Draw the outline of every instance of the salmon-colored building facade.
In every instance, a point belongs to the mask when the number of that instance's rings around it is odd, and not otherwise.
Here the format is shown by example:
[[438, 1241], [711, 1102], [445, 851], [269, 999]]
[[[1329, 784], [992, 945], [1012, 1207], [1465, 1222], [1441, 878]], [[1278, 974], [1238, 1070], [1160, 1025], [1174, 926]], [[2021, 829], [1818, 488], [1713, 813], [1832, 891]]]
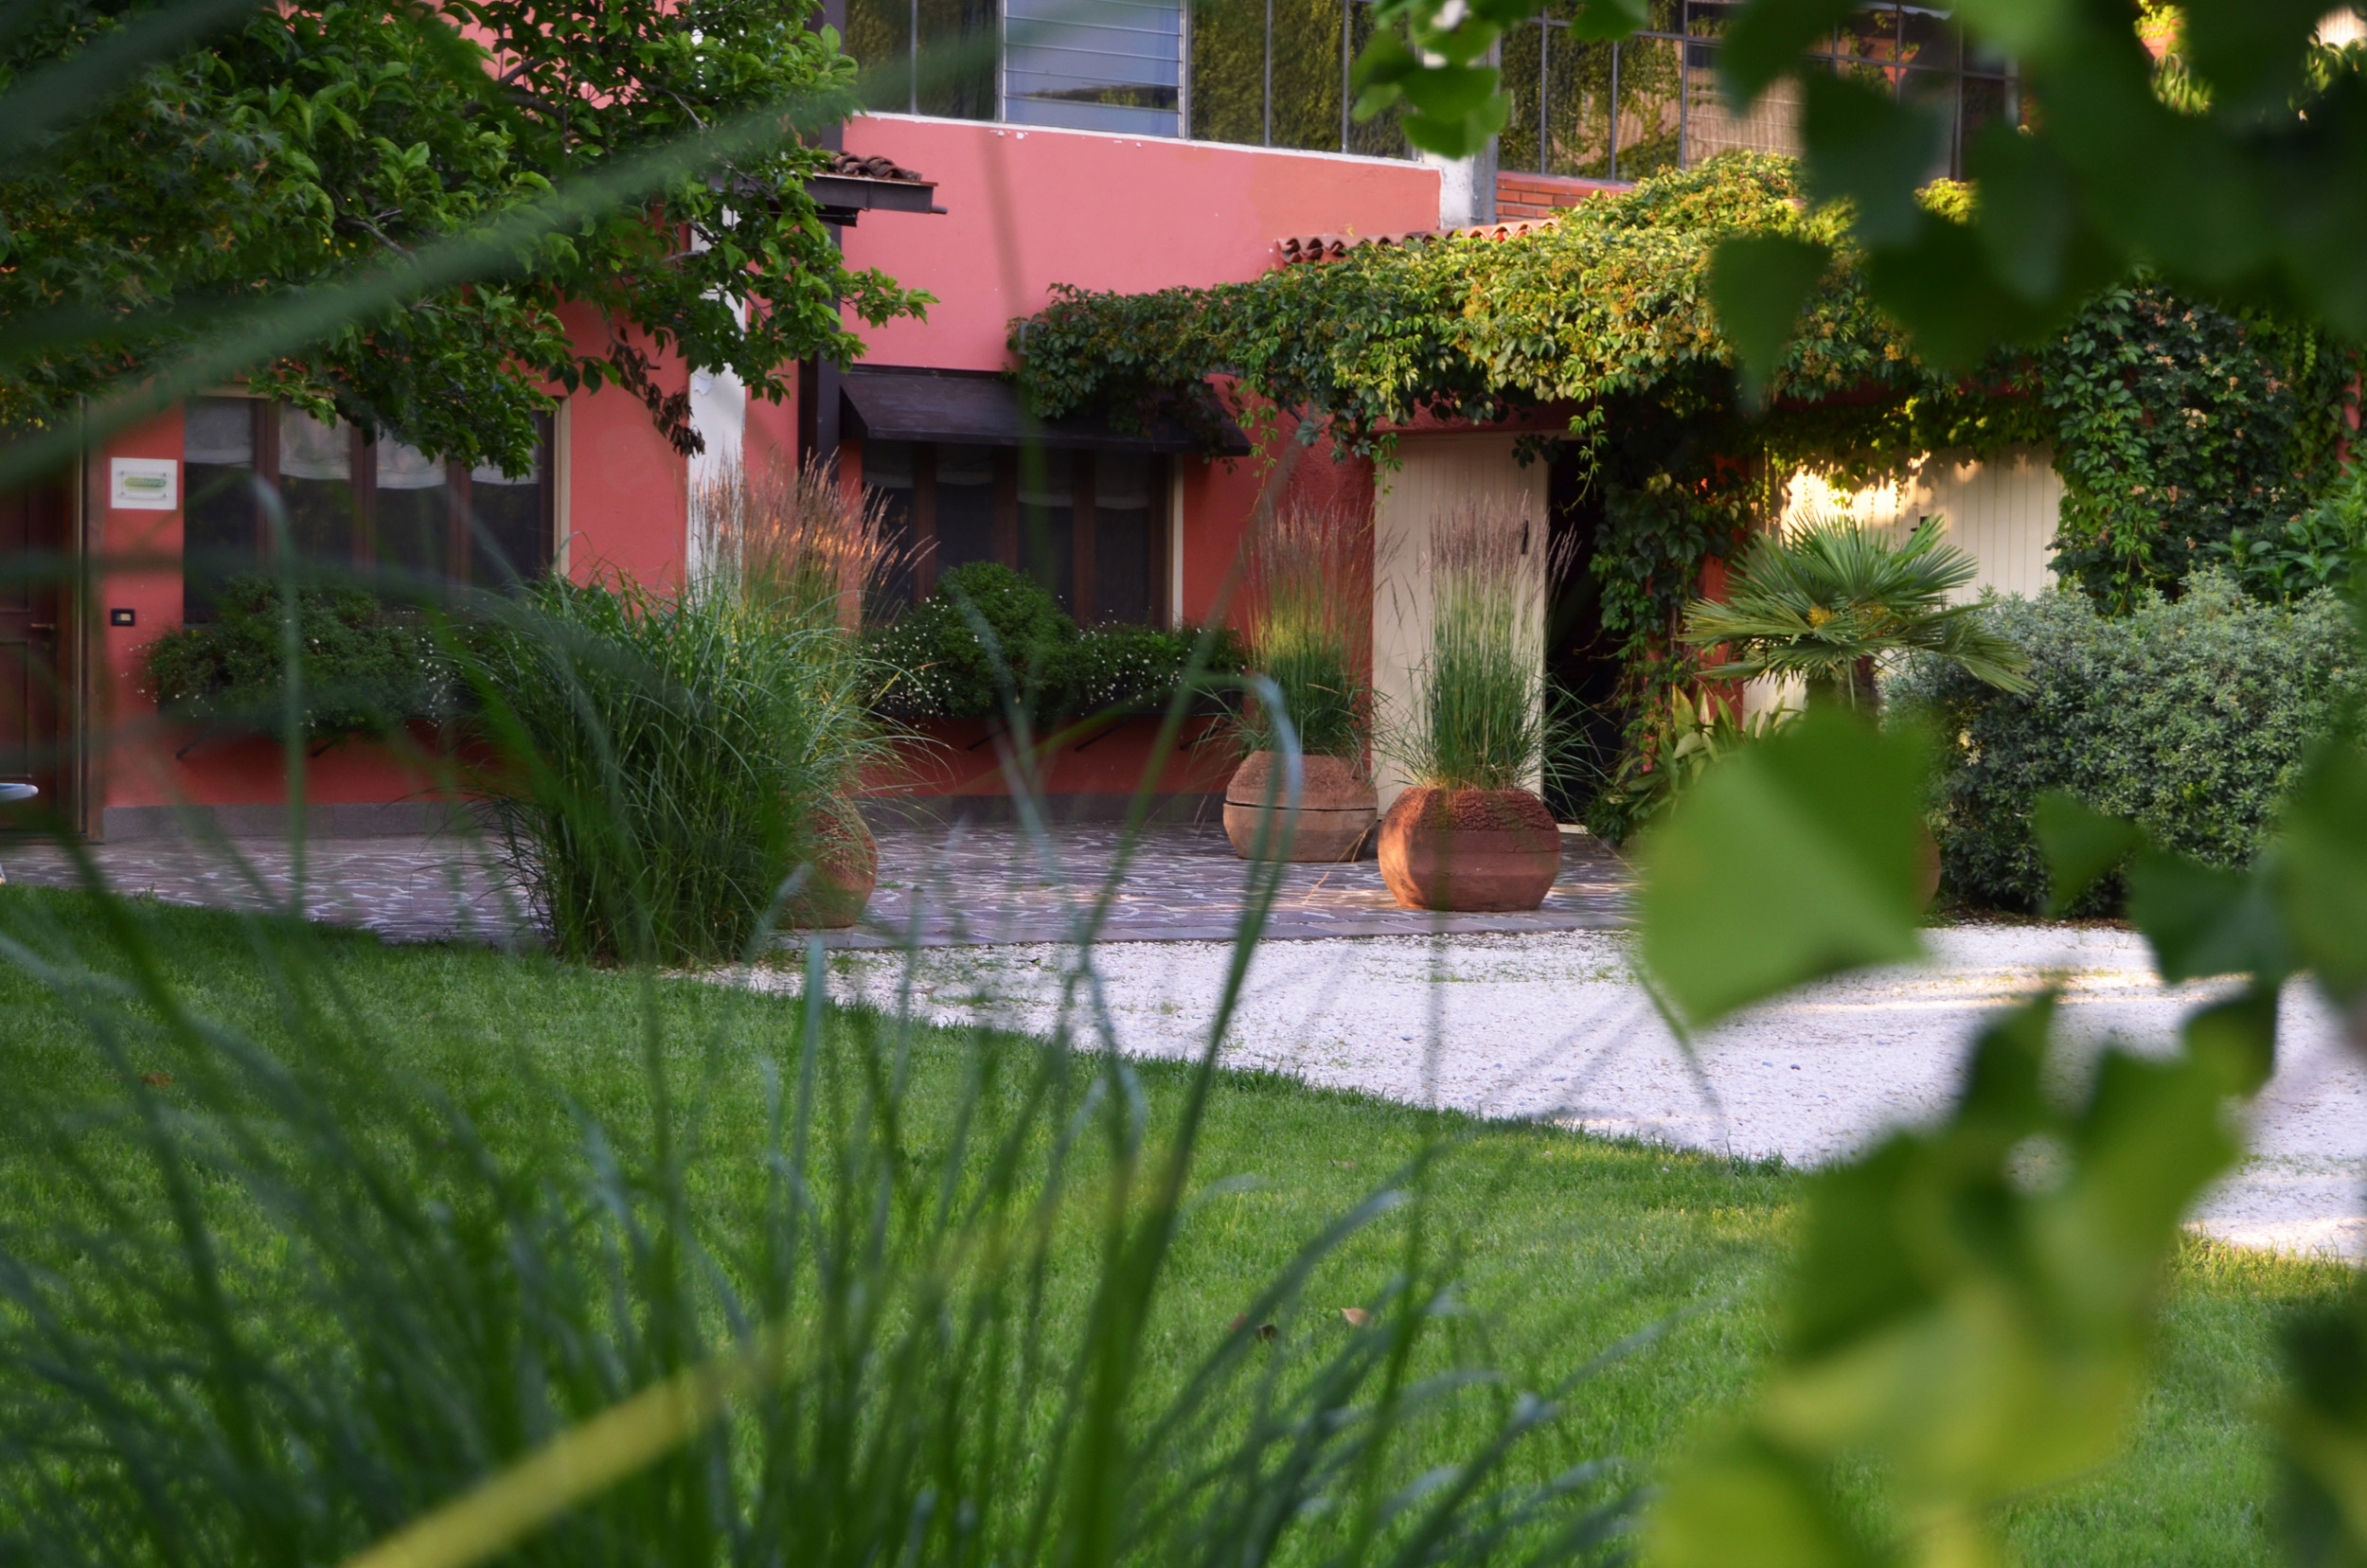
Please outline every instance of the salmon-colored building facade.
[[[0, 499], [0, 552], [60, 550], [90, 565], [86, 597], [0, 596], [0, 778], [39, 782], [53, 821], [107, 839], [180, 830], [192, 809], [230, 832], [284, 831], [286, 761], [274, 742], [162, 722], [141, 679], [141, 649], [187, 618], [209, 614], [215, 560], [267, 560], [254, 480], [273, 488], [313, 555], [383, 561], [395, 539], [406, 563], [485, 585], [544, 569], [678, 584], [699, 564], [688, 499], [703, 464], [819, 454], [883, 498], [920, 553], [910, 590], [970, 560], [999, 560], [1046, 579], [1079, 621], [1202, 622], [1221, 615], [1243, 530], [1288, 442], [1211, 459], [1179, 432], [1128, 432], [1087, 417], [1037, 428], [1008, 383], [1010, 324], [1043, 308], [1055, 284], [1132, 292], [1251, 278], [1372, 238], [1541, 221], [1600, 190], [1737, 146], [1794, 151], [1790, 112], [1778, 103], [1744, 123], [1685, 84], [1715, 76], [1714, 45], [1689, 17], [1720, 14], [1712, 0], [1671, 0], [1665, 30], [1594, 45], [1550, 15], [1521, 25], [1503, 45], [1512, 119], [1482, 156], [1450, 165], [1415, 159], [1389, 119], [1355, 120], [1350, 69], [1363, 0], [1322, 0], [1256, 27], [1203, 27], [1175, 0], [985, 0], [951, 11], [907, 0], [823, 0], [822, 11], [866, 67], [913, 66], [891, 102], [841, 127], [842, 167], [811, 187], [849, 259], [934, 296], [926, 317], [859, 330], [868, 351], [852, 367], [803, 366], [791, 404], [750, 401], [735, 380], [661, 358], [658, 390], [686, 393], [707, 453], [686, 462], [660, 436], [639, 398], [617, 388], [565, 398], [529, 475], [461, 472], [387, 439], [321, 425], [223, 390], [96, 444], [71, 486]], [[1503, 433], [1409, 432], [1394, 472], [1303, 448], [1284, 480], [1295, 499], [1344, 498], [1398, 546], [1418, 548], [1427, 501], [1485, 482], [1553, 501]], [[2010, 68], [1946, 46], [1925, 11], [1875, 3], [1829, 41], [1833, 59], [1955, 95], [1958, 136], [2020, 111]], [[418, 831], [452, 810], [426, 776], [382, 745], [353, 740], [307, 758], [306, 825], [329, 835]], [[1036, 758], [1057, 812], [1114, 811], [1143, 775], [1148, 725], [1136, 721], [1047, 742]], [[905, 793], [991, 811], [1006, 787], [985, 731], [935, 749]], [[1214, 759], [1183, 759], [1157, 783], [1187, 803], [1217, 786]], [[980, 62], [942, 80], [919, 70], [925, 50], [950, 42]]]
[[[1010, 322], [1042, 307], [1054, 283], [1130, 291], [1250, 278], [1275, 265], [1287, 235], [1430, 230], [1440, 221], [1440, 171], [1415, 162], [908, 116], [872, 116], [844, 127], [847, 151], [885, 157], [934, 183], [936, 212], [868, 211], [842, 232], [848, 259], [935, 295], [926, 318], [861, 330], [869, 348], [850, 385], [876, 367], [960, 372], [1002, 385]], [[285, 830], [286, 761], [276, 741], [161, 722], [143, 682], [141, 650], [189, 614], [205, 478], [238, 460], [271, 470], [283, 488], [345, 483], [365, 514], [397, 505], [391, 473], [407, 459], [352, 432], [321, 433], [291, 411], [237, 407], [225, 397], [177, 408], [94, 446], [62, 512], [68, 543], [97, 564], [80, 627], [61, 626], [56, 738], [28, 737], [15, 762], [74, 828], [113, 840], [185, 830], [191, 813], [232, 834]], [[613, 388], [566, 398], [548, 429], [532, 497], [547, 530], [534, 567], [679, 583], [693, 563], [688, 498], [696, 469], [668, 447], [637, 396]], [[1147, 533], [1140, 552], [1158, 579], [1112, 612], [1200, 622], [1215, 613], [1268, 460], [1172, 451], [1122, 454], [1133, 478], [1156, 471], [1158, 491], [1121, 516]], [[354, 739], [306, 759], [307, 829], [329, 836], [416, 832], [437, 825], [449, 811], [432, 778], [383, 744]], [[764, 402], [670, 359], [656, 366], [662, 391], [686, 390], [710, 454], [795, 455], [803, 408]], [[1147, 724], [1046, 747], [1039, 759], [1049, 790], [1074, 811], [1107, 810], [1135, 786], [1147, 757]], [[992, 749], [934, 748], [908, 792], [993, 800], [1006, 792]], [[1370, 466], [1313, 456], [1290, 479], [1317, 494], [1371, 488]], [[847, 428], [835, 445], [845, 480], [876, 481], [889, 445]], [[1184, 793], [1216, 787], [1187, 757], [1162, 783]], [[126, 471], [167, 474], [163, 490], [125, 490]], [[980, 443], [938, 443], [939, 451], [975, 458]]]

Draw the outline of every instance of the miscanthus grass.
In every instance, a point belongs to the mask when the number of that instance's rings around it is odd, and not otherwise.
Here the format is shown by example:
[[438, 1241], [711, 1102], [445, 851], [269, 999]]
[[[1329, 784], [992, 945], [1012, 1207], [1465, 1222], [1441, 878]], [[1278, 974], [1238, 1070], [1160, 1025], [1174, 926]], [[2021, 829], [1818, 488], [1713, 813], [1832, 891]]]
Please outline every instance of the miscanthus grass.
[[[827, 1007], [822, 950], [809, 952], [802, 1007], [754, 997], [685, 1009], [652, 970], [601, 975], [598, 1025], [555, 1037], [563, 975], [523, 957], [508, 1007], [461, 1011], [418, 990], [363, 986], [333, 935], [272, 917], [231, 921], [227, 945], [106, 895], [79, 924], [0, 895], [0, 953], [12, 1017], [27, 984], [71, 1026], [46, 1030], [0, 1114], [0, 1560], [78, 1564], [1521, 1564], [1586, 1561], [1613, 1546], [1630, 1499], [1615, 1470], [1557, 1436], [1593, 1373], [1583, 1362], [1517, 1383], [1497, 1368], [1458, 1292], [1451, 1239], [1431, 1217], [1444, 1137], [1415, 1140], [1179, 1356], [1164, 1309], [1186, 1221], [1240, 1185], [1195, 1181], [1195, 1157], [1219, 1083], [1214, 1045], [1150, 1097], [1095, 1026], [1087, 963], [1048, 1042]], [[1379, 1226], [1397, 1238], [1353, 1303], [1307, 1300], [1309, 1279]]]
[[738, 958], [855, 823], [849, 796], [863, 770], [889, 756], [889, 743], [865, 705], [879, 683], [858, 641], [828, 613], [710, 579], [669, 593], [614, 578], [583, 585], [553, 578], [493, 608], [463, 639], [462, 671], [477, 692], [486, 759], [470, 781], [489, 808], [504, 864], [562, 953], [584, 958], [700, 962]]

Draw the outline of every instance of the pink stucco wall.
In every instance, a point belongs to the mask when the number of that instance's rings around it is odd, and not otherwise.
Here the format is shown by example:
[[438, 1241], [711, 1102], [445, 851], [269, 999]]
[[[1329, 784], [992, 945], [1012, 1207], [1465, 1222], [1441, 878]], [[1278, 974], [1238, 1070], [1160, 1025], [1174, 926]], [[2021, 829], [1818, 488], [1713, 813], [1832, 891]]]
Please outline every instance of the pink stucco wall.
[[[1415, 164], [900, 116], [863, 116], [846, 128], [849, 150], [887, 155], [935, 179], [946, 216], [874, 214], [845, 235], [847, 258], [936, 295], [926, 319], [862, 330], [873, 363], [982, 369], [1003, 368], [1009, 319], [1041, 308], [1054, 282], [1130, 291], [1252, 278], [1275, 263], [1275, 241], [1288, 234], [1397, 231], [1435, 225], [1439, 189], [1437, 171]], [[98, 631], [93, 743], [98, 806], [254, 805], [279, 799], [285, 766], [267, 740], [214, 740], [176, 757], [188, 734], [160, 724], [140, 687], [138, 650], [180, 620], [181, 514], [104, 510], [103, 483], [93, 486], [93, 543], [119, 566], [103, 574], [98, 605], [135, 609], [137, 627]], [[573, 575], [615, 568], [650, 582], [679, 582], [684, 563], [686, 472], [636, 396], [614, 387], [569, 400], [561, 529]], [[1223, 584], [1267, 471], [1263, 456], [1222, 465], [1184, 460], [1182, 613], [1198, 620], [1219, 609]], [[415, 799], [433, 780], [383, 746], [359, 743], [335, 747], [310, 764], [309, 796], [322, 804]], [[1096, 792], [1129, 788], [1147, 757], [1131, 731], [1053, 760], [1054, 789]], [[181, 420], [177, 410], [114, 437], [91, 456], [98, 476], [111, 455], [182, 456]], [[1334, 465], [1322, 450], [1304, 454], [1290, 490], [1309, 497], [1372, 487], [1368, 465]], [[744, 437], [751, 454], [794, 452], [794, 405], [751, 401]], [[578, 342], [595, 345], [606, 330], [588, 309], [566, 315]], [[994, 778], [933, 779], [922, 793], [997, 791]], [[1194, 761], [1176, 762], [1165, 785], [1208, 789]], [[684, 385], [687, 368], [661, 355], [655, 379], [666, 392]]]
[[1008, 322], [1041, 309], [1053, 283], [1130, 292], [1252, 278], [1275, 264], [1275, 241], [1287, 234], [1375, 233], [1435, 227], [1441, 178], [1434, 169], [1408, 162], [894, 116], [874, 116], [849, 121], [844, 140], [850, 152], [885, 156], [934, 180], [944, 216], [870, 214], [845, 235], [849, 265], [881, 268], [900, 282], [936, 295], [926, 324], [899, 320], [879, 329], [862, 328], [871, 363], [984, 369], [1004, 367]]
[[[179, 755], [196, 732], [157, 722], [153, 701], [142, 689], [140, 650], [181, 621], [182, 513], [110, 509], [106, 507], [108, 461], [114, 456], [183, 457], [183, 422], [178, 408], [108, 438], [91, 456], [92, 544], [106, 566], [98, 584], [97, 665], [89, 739], [98, 808], [270, 804], [283, 798], [286, 767], [277, 744], [258, 739], [207, 739]], [[655, 429], [646, 406], [628, 391], [611, 387], [568, 399], [561, 531], [571, 572], [578, 579], [610, 568], [652, 583], [681, 580], [687, 495], [685, 465]], [[308, 763], [307, 797], [321, 805], [402, 801], [434, 793], [432, 773], [378, 743], [356, 741], [335, 745]], [[758, 404], [750, 408], [749, 440], [757, 451], [793, 444], [793, 417], [785, 407]], [[658, 355], [653, 377], [664, 391], [680, 389], [688, 374], [677, 358]], [[603, 330], [590, 311], [570, 312], [567, 323], [579, 345], [596, 344]], [[105, 610], [133, 609], [135, 627], [106, 625]]]

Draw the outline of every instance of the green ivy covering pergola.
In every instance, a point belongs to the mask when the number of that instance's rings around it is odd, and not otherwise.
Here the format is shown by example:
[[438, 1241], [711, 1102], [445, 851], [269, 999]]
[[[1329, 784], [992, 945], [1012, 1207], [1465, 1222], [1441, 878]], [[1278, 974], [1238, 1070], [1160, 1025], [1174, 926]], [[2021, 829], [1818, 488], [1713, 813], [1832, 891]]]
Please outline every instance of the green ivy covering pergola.
[[[1421, 417], [1483, 424], [1545, 409], [1568, 418], [1557, 437], [1585, 458], [1605, 505], [1593, 556], [1606, 632], [1618, 638], [1630, 744], [1648, 745], [1664, 692], [1693, 683], [1698, 665], [1674, 635], [1706, 561], [1729, 555], [1766, 513], [1775, 484], [1801, 468], [1860, 485], [1940, 449], [1987, 455], [2012, 444], [2053, 440], [2068, 482], [2064, 545], [2084, 585], [2109, 601], [2167, 579], [2143, 528], [2190, 471], [2226, 472], [2219, 511], [2183, 529], [2206, 542], [2295, 510], [2332, 472], [2350, 360], [2311, 330], [2192, 307], [2143, 283], [2110, 291], [2060, 342], [1996, 356], [1967, 376], [1934, 373], [1869, 298], [1862, 252], [1850, 243], [1845, 208], [1808, 204], [1790, 159], [1738, 151], [1590, 200], [1552, 226], [1501, 241], [1470, 236], [1354, 250], [1333, 261], [1288, 266], [1248, 282], [1127, 295], [1062, 288], [1045, 310], [1014, 325], [1010, 340], [1024, 398], [1045, 419], [1091, 409], [1123, 424], [1167, 416], [1214, 433], [1220, 412], [1270, 437], [1287, 413], [1303, 439], [1388, 462], [1397, 432]], [[1811, 294], [1779, 365], [1749, 399], [1710, 303], [1710, 259], [1721, 240], [1757, 234], [1828, 244], [1835, 259]], [[1922, 194], [1934, 210], [1961, 215], [1974, 198], [1966, 185], [1939, 181]], [[2146, 406], [2184, 406], [2183, 431], [2157, 431]]]

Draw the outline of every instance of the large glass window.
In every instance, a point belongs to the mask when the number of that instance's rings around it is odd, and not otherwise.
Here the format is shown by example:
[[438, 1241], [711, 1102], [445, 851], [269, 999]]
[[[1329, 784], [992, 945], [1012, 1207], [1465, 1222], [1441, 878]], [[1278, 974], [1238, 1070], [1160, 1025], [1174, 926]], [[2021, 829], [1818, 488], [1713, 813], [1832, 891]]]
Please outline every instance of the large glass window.
[[[1554, 10], [1506, 35], [1503, 53], [1505, 80], [1514, 100], [1511, 120], [1500, 142], [1500, 168], [1629, 181], [1670, 168], [1690, 167], [1731, 148], [1797, 154], [1801, 103], [1798, 81], [1780, 82], [1743, 116], [1729, 113], [1717, 81], [1719, 42], [1736, 9], [1734, 0], [1654, 0], [1650, 28], [1614, 45], [1578, 41]], [[2020, 123], [2022, 114], [2018, 80], [2006, 62], [1968, 49], [1947, 10], [1895, 5], [1860, 8], [1810, 53], [1821, 67], [1850, 76], [1905, 101], [1934, 105], [1948, 132], [1932, 175], [1962, 175], [1964, 149], [1972, 134], [1992, 121]]]
[[348, 425], [321, 421], [294, 408], [247, 398], [198, 398], [185, 405], [184, 618], [192, 622], [212, 619], [221, 586], [227, 578], [267, 567], [274, 556], [275, 509], [297, 558], [364, 573], [388, 571], [498, 588], [545, 572], [553, 556], [554, 524], [546, 440], [538, 445], [523, 473], [445, 464], [386, 434], [367, 435]]
[[[1360, 123], [1350, 115], [1349, 70], [1374, 27], [1369, 0], [848, 0], [847, 49], [869, 69], [873, 106], [886, 110], [1392, 157], [1411, 155], [1394, 115]], [[1743, 116], [1728, 113], [1717, 80], [1718, 49], [1738, 0], [1647, 0], [1647, 28], [1616, 45], [1575, 39], [1566, 17], [1571, 0], [1547, 0], [1545, 14], [1506, 33], [1500, 59], [1514, 106], [1498, 149], [1501, 169], [1625, 181], [1700, 162], [1728, 149], [1798, 151], [1798, 83], [1782, 83]], [[1890, 3], [1860, 8], [1810, 53], [1825, 68], [1858, 77], [1906, 100], [1936, 105], [1949, 132], [1934, 174], [1961, 174], [1965, 142], [1985, 123], [2022, 119], [2018, 80], [2007, 62], [1967, 49], [1948, 10]]]
[[1180, 0], [1006, 0], [1004, 117], [1009, 121], [1136, 134], [1172, 136], [1181, 130], [1183, 11]]
[[941, 573], [977, 561], [993, 561], [1034, 576], [1081, 622], [1155, 623], [1161, 616], [1167, 471], [1165, 458], [1146, 454], [1058, 448], [1033, 449], [873, 439], [862, 444], [863, 484], [882, 495], [895, 543], [913, 563], [907, 579], [884, 589], [881, 597], [890, 610], [931, 592]]

